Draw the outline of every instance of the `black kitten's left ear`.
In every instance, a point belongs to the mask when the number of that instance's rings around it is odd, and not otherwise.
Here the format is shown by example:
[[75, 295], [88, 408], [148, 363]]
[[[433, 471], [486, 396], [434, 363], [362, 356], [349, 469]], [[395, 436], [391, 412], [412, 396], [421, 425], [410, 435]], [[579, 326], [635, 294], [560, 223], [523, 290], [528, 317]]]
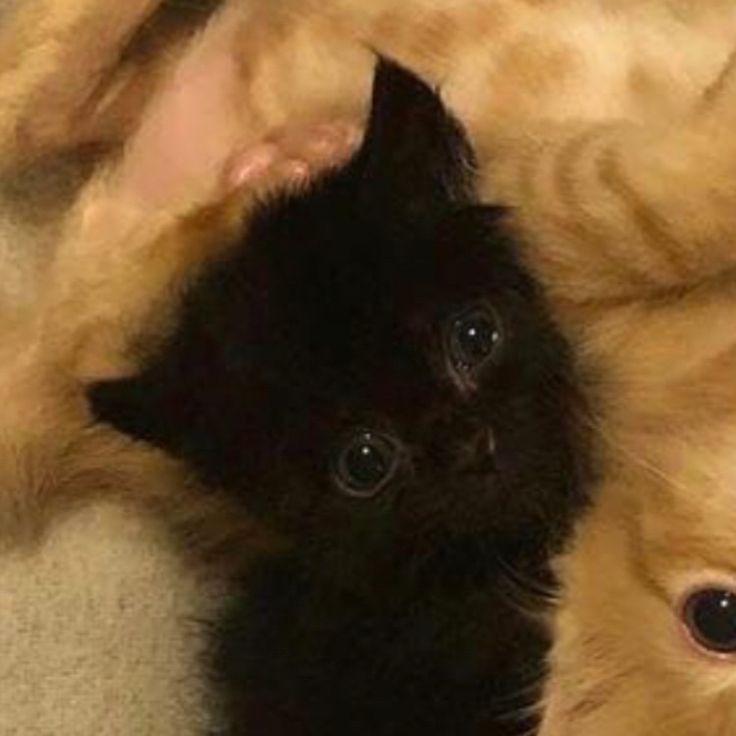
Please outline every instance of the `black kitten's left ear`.
[[134, 438], [154, 442], [157, 438], [159, 421], [150, 390], [143, 378], [136, 377], [127, 379], [101, 382], [91, 385], [86, 392], [92, 414], [96, 420], [110, 425], [117, 430]]
[[445, 107], [440, 95], [414, 74], [391, 61], [380, 58], [375, 73], [371, 109], [364, 142], [356, 161], [363, 183], [363, 194], [368, 194], [392, 210], [391, 203], [397, 203], [397, 208], [430, 212], [437, 204], [447, 205], [449, 201], [468, 202], [472, 196], [474, 158], [468, 138], [459, 124]]

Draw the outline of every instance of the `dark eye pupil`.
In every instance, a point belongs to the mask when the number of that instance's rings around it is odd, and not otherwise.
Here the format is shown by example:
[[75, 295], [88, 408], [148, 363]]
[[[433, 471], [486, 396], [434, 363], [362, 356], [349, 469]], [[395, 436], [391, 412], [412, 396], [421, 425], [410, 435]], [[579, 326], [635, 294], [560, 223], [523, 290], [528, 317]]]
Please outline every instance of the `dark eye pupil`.
[[492, 314], [484, 309], [477, 308], [462, 315], [454, 320], [452, 324], [449, 347], [452, 359], [457, 368], [468, 370], [475, 368], [488, 359], [493, 353], [501, 338], [500, 330], [497, 321]]
[[487, 320], [479, 315], [457, 323], [457, 340], [462, 352], [472, 360], [482, 360], [490, 354], [497, 339], [497, 333], [493, 325]]
[[696, 642], [707, 650], [722, 653], [736, 653], [736, 593], [728, 590], [711, 589], [697, 592], [690, 597], [685, 606], [685, 622]]
[[342, 447], [337, 457], [334, 467], [334, 477], [340, 489], [349, 495], [361, 497], [370, 497], [382, 490], [393, 476], [398, 464], [399, 456], [399, 443], [386, 435], [365, 430], [361, 430], [352, 436]]
[[387, 471], [387, 464], [384, 458], [377, 448], [367, 443], [358, 443], [347, 450], [345, 458], [345, 466], [355, 486], [361, 488], [369, 488], [381, 482]]

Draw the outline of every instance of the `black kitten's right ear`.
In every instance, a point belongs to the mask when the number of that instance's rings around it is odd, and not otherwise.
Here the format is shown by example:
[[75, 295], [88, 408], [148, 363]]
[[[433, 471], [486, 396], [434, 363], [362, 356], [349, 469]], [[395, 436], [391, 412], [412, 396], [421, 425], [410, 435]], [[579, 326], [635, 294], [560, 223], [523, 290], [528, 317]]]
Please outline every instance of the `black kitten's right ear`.
[[431, 214], [451, 202], [467, 203], [472, 199], [473, 167], [474, 158], [468, 138], [457, 120], [449, 113], [439, 94], [412, 72], [387, 59], [380, 58], [375, 71], [371, 108], [364, 141], [355, 161], [361, 180], [361, 195], [368, 206], [377, 208], [385, 218], [410, 213], [420, 217]]

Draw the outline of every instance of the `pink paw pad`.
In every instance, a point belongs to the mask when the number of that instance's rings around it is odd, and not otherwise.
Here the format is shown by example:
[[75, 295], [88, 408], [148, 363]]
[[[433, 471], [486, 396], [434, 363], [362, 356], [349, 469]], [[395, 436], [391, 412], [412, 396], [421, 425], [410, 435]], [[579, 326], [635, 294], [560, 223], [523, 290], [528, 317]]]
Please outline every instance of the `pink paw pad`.
[[332, 123], [300, 128], [284, 128], [271, 135], [266, 141], [240, 151], [231, 157], [226, 167], [225, 178], [227, 188], [238, 188], [243, 186], [254, 185], [267, 178], [286, 183], [299, 183], [326, 169], [340, 164], [347, 160], [356, 148], [360, 139], [360, 132], [357, 126], [345, 123]]

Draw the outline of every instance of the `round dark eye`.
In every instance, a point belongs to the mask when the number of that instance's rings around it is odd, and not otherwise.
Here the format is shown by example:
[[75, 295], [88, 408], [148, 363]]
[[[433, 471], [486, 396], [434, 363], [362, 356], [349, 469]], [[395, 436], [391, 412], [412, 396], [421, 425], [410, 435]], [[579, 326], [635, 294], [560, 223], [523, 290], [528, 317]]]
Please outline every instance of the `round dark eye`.
[[339, 488], [348, 495], [365, 498], [375, 496], [385, 487], [395, 474], [400, 461], [400, 444], [393, 438], [384, 434], [368, 430], [360, 430], [349, 438], [339, 451], [333, 466], [333, 476]]
[[683, 608], [683, 617], [685, 625], [696, 644], [709, 652], [719, 654], [736, 654], [736, 590], [712, 588], [695, 591], [686, 598]]
[[446, 330], [446, 350], [453, 369], [467, 374], [476, 371], [495, 355], [502, 341], [502, 333], [499, 319], [493, 310], [483, 305], [479, 305], [468, 309], [452, 317]]

